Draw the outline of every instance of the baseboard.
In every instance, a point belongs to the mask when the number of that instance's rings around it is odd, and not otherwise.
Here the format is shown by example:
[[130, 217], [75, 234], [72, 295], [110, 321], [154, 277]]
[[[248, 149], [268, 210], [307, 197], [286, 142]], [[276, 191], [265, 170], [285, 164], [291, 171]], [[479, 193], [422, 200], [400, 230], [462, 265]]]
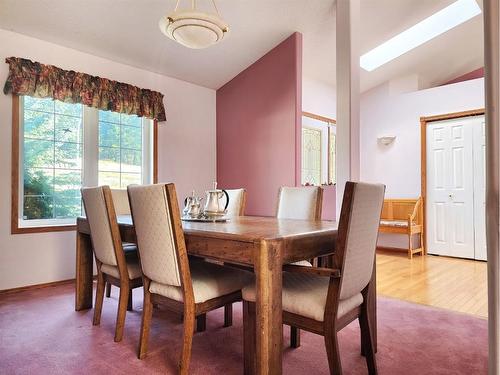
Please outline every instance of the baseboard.
[[0, 295], [5, 294], [16, 293], [21, 292], [38, 289], [49, 287], [58, 286], [72, 283], [76, 282], [74, 278], [70, 279], [58, 281], [39, 284], [30, 285], [8, 289], [0, 290]]

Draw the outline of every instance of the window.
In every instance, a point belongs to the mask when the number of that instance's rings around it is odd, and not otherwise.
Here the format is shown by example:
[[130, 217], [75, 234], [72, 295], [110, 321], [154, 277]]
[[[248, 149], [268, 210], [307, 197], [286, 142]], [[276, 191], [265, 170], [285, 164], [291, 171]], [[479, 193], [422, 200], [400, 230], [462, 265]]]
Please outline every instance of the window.
[[127, 185], [134, 184], [140, 184], [142, 180], [142, 121], [140, 117], [106, 111], [99, 111], [99, 151], [98, 174], [99, 185], [107, 185], [118, 188], [126, 188]]
[[18, 164], [14, 169], [18, 171], [17, 209], [13, 211], [13, 232], [17, 233], [26, 228], [69, 226], [74, 225], [76, 217], [82, 214], [82, 204], [80, 190], [81, 186], [109, 185], [113, 188], [125, 188], [130, 184], [150, 183], [152, 179], [153, 127], [150, 120], [135, 116], [100, 110], [78, 104], [65, 103], [55, 100], [22, 96], [15, 100], [14, 110], [19, 112], [19, 123], [13, 129], [19, 138], [19, 149], [12, 153]]
[[318, 129], [303, 127], [302, 132], [302, 178], [303, 184], [308, 183], [312, 185], [320, 185], [321, 181], [321, 143], [322, 130]]
[[336, 128], [332, 126], [329, 126], [329, 152], [328, 161], [329, 167], [328, 184], [332, 184], [336, 183], [336, 131], [335, 133]]
[[302, 127], [302, 160], [301, 181], [302, 185], [316, 185], [316, 186], [336, 183], [335, 172], [335, 149], [336, 135], [335, 120], [308, 113], [304, 113]]

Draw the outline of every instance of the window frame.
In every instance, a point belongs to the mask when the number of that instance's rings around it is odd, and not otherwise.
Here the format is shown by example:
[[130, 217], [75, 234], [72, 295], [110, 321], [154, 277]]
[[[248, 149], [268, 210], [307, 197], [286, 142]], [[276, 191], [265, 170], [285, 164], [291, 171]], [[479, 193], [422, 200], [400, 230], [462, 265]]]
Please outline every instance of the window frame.
[[[76, 230], [76, 223], [71, 223], [67, 224], [59, 223], [52, 225], [42, 224], [38, 226], [20, 226], [19, 219], [20, 206], [22, 201], [20, 183], [22, 180], [21, 172], [23, 167], [20, 163], [21, 150], [20, 143], [22, 136], [20, 133], [21, 127], [22, 109], [20, 96], [12, 94], [12, 141], [11, 164], [11, 234], [37, 233], [67, 231], [72, 231]], [[157, 120], [153, 120], [153, 125], [149, 132], [152, 132], [151, 139], [151, 149], [149, 164], [151, 165], [149, 173], [153, 183], [157, 183], [158, 179], [158, 124]], [[84, 131], [84, 155], [88, 147], [98, 147], [98, 145], [93, 145]], [[98, 132], [97, 126], [93, 126], [97, 129], [88, 133], [94, 138]], [[85, 175], [85, 170], [90, 167], [83, 162], [82, 174]], [[84, 106], [84, 114], [88, 108]]]
[[[301, 116], [306, 117], [323, 122], [327, 129], [326, 130], [325, 135], [327, 138], [326, 163], [325, 167], [321, 161], [321, 179], [323, 175], [323, 168], [326, 168], [327, 176], [326, 186], [331, 184], [336, 186], [336, 172], [335, 176], [331, 176], [331, 164], [336, 162], [336, 160], [332, 161], [330, 157], [331, 141], [331, 137], [332, 133], [335, 134], [335, 141], [336, 139], [336, 120], [334, 119], [319, 115], [309, 112], [303, 111]], [[302, 136], [302, 128], [311, 128], [311, 126], [305, 125], [302, 122], [301, 129], [301, 138]], [[301, 149], [301, 164], [302, 166], [303, 152]], [[301, 175], [300, 180], [301, 185], [303, 184]], [[325, 186], [322, 182], [319, 186]], [[335, 147], [335, 153], [338, 151]], [[323, 131], [321, 136], [323, 138]], [[323, 139], [321, 143], [323, 146]], [[322, 160], [323, 156], [322, 154], [321, 158]], [[334, 167], [334, 171], [336, 170]]]

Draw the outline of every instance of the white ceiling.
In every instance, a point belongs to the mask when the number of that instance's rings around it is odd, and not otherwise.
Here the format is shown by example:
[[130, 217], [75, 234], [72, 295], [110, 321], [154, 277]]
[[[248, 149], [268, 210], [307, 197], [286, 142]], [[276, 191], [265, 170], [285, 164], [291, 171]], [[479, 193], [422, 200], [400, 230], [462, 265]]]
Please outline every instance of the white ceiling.
[[[228, 81], [293, 32], [298, 31], [303, 34], [303, 71], [305, 76], [335, 85], [335, 27], [334, 0], [217, 0], [218, 8], [231, 29], [228, 37], [219, 44], [205, 50], [191, 50], [178, 45], [163, 35], [158, 28], [158, 21], [161, 16], [173, 10], [176, 0], [0, 0], [0, 28], [24, 34], [106, 58], [216, 89]], [[416, 73], [425, 87], [439, 84], [483, 66], [482, 17], [479, 16], [372, 72], [361, 72], [361, 89], [364, 91], [388, 80]], [[361, 0], [360, 47], [363, 53], [453, 2], [453, 0]], [[208, 7], [210, 0], [198, 0], [199, 5]], [[181, 0], [181, 4], [188, 4], [190, 0]]]

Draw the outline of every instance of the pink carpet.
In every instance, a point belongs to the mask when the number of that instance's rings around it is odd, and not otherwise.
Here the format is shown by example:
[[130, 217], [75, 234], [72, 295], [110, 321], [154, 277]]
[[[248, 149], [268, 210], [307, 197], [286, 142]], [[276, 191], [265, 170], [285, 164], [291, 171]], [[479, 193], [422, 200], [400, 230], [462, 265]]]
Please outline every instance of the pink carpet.
[[[75, 313], [73, 285], [54, 287], [0, 296], [0, 374], [60, 374], [175, 373], [181, 339], [181, 322], [179, 317], [160, 309], [155, 311], [147, 360], [136, 359], [136, 352], [140, 325], [141, 289], [135, 291], [134, 311], [127, 314], [124, 340], [120, 343], [113, 342], [117, 300], [117, 289], [113, 289], [112, 299], [105, 299], [101, 327], [93, 327], [91, 321], [93, 310]], [[487, 320], [391, 299], [379, 298], [379, 345], [377, 359], [380, 374], [487, 374]], [[241, 374], [243, 370], [241, 304], [235, 306], [234, 327], [222, 329], [223, 315], [221, 310], [209, 313], [206, 332], [194, 334], [191, 368], [192, 374]], [[294, 350], [284, 348], [284, 374], [328, 374], [328, 366], [322, 337], [303, 332], [301, 348]], [[345, 374], [366, 374], [365, 360], [359, 354], [360, 344], [358, 323], [354, 322], [340, 333], [341, 354]], [[288, 338], [288, 329], [285, 329], [285, 343]]]

